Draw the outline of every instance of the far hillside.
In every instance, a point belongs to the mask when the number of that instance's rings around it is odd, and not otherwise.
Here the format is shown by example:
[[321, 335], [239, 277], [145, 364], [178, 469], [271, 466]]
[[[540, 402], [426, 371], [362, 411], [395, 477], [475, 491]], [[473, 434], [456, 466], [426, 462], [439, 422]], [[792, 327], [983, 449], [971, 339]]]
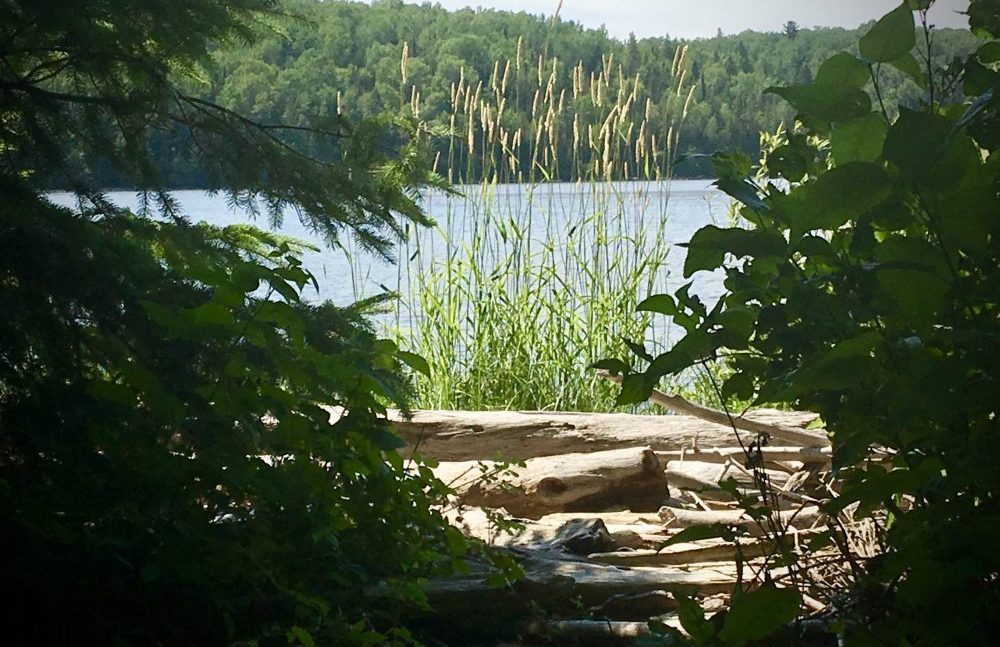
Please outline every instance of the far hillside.
[[[445, 132], [452, 126], [456, 83], [464, 83], [472, 95], [481, 81], [484, 88], [499, 84], [507, 70], [504, 124], [512, 131], [529, 118], [539, 89], [544, 93], [551, 77], [554, 95], [572, 98], [577, 85], [575, 113], [601, 112], [590, 104], [603, 99], [588, 90], [602, 72], [613, 89], [619, 83], [648, 103], [646, 119], [652, 124], [670, 124], [676, 120], [678, 87], [690, 98], [677, 152], [702, 153], [738, 148], [756, 156], [760, 130], [771, 130], [795, 117], [786, 103], [764, 92], [770, 85], [809, 82], [822, 61], [839, 50], [855, 51], [861, 31], [835, 28], [799, 29], [791, 23], [780, 33], [751, 32], [687, 41], [667, 37], [615, 40], [602, 29], [586, 29], [578, 24], [521, 13], [466, 9], [452, 12], [432, 4], [414, 5], [395, 0], [378, 0], [370, 5], [358, 2], [297, 0], [288, 4], [302, 18], [279, 23], [255, 45], [230, 47], [216, 53], [217, 67], [201, 82], [204, 96], [264, 123], [309, 124], [342, 112], [348, 117], [419, 110], [419, 118], [440, 128], [439, 150], [447, 151]], [[211, 184], [198, 171], [182, 132], [157, 134], [153, 143], [172, 186], [202, 188]], [[976, 40], [968, 31], [940, 30], [932, 43], [933, 66], [943, 71], [954, 58], [974, 50]], [[886, 65], [879, 73], [884, 104], [917, 105], [920, 95], [914, 83]], [[572, 147], [566, 145], [559, 150], [558, 179], [573, 178]], [[687, 161], [675, 171], [679, 176], [705, 176], [706, 166]], [[457, 179], [478, 181], [479, 166], [470, 163], [468, 173]], [[106, 186], [122, 186], [110, 169], [103, 180]], [[679, 48], [687, 48], [680, 66], [675, 65]]]

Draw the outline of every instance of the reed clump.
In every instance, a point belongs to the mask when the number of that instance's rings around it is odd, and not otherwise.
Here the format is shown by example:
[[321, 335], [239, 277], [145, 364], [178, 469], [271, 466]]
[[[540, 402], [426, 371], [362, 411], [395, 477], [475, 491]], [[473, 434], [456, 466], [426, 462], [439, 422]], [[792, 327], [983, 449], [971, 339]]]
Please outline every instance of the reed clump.
[[[541, 55], [529, 60], [518, 43], [515, 59], [496, 62], [489, 80], [458, 78], [452, 86], [448, 144], [438, 157], [439, 171], [459, 190], [456, 196], [437, 191], [427, 194], [425, 208], [439, 220], [435, 233], [412, 236], [398, 252], [402, 262], [398, 289], [402, 296], [393, 331], [401, 344], [426, 358], [432, 376], [416, 375], [417, 407], [475, 410], [500, 408], [606, 411], [615, 409], [616, 387], [594, 376], [587, 366], [601, 357], [627, 356], [624, 340], [642, 339], [652, 322], [634, 311], [638, 299], [663, 287], [668, 247], [664, 241], [671, 165], [692, 93], [685, 79], [684, 49], [677, 49], [672, 66], [673, 84], [667, 97], [645, 97], [638, 77], [628, 78], [610, 57], [594, 72]], [[406, 52], [403, 48], [401, 95], [419, 117], [421, 92], [406, 83]]]

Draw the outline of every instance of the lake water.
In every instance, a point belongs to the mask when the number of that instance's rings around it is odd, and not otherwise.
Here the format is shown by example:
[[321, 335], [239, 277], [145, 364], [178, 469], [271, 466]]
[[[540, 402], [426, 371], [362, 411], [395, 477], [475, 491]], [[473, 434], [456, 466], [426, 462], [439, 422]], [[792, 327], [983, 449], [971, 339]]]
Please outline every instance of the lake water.
[[[501, 185], [484, 189], [478, 186], [458, 187], [464, 195], [450, 196], [435, 192], [424, 197], [424, 208], [439, 225], [435, 228], [422, 230], [398, 248], [399, 265], [371, 257], [344, 239], [342, 249], [323, 248], [292, 212], [287, 214], [280, 232], [315, 244], [321, 251], [306, 253], [303, 265], [317, 277], [319, 293], [307, 287], [309, 300], [331, 300], [341, 306], [400, 286], [409, 264], [434, 262], [467, 247], [487, 227], [505, 223], [521, 235], [521, 244], [542, 245], [547, 240], [564, 240], [581, 226], [588, 226], [590, 214], [616, 212], [622, 238], [662, 225], [659, 241], [669, 247], [666, 268], [658, 268], [657, 286], [670, 292], [687, 282], [682, 276], [684, 249], [675, 245], [688, 241], [696, 230], [706, 224], [728, 222], [728, 198], [705, 180], [677, 180], [663, 183], [631, 182], [610, 184], [595, 192], [592, 186], [571, 184]], [[201, 191], [177, 191], [173, 194], [188, 219], [221, 225], [250, 221], [247, 213], [229, 207], [225, 195], [211, 195]], [[701, 272], [696, 276], [692, 292], [712, 303], [722, 292], [721, 275]], [[110, 192], [110, 200], [122, 206], [138, 208], [138, 197], [130, 192]], [[54, 193], [49, 196], [54, 202], [72, 207], [76, 202], [70, 193]], [[492, 236], [493, 244], [500, 245], [498, 236]], [[266, 228], [266, 221], [255, 223]]]

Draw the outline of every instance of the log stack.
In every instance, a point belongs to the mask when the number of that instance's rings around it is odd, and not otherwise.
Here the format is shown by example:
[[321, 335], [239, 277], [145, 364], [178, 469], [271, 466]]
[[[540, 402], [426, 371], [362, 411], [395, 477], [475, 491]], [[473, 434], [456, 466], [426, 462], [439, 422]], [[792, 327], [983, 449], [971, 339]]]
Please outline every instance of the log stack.
[[[825, 432], [808, 428], [816, 422], [815, 414], [762, 409], [734, 418], [659, 394], [661, 404], [684, 413], [669, 415], [518, 412], [415, 411], [410, 418], [391, 413], [389, 419], [411, 453], [436, 462], [435, 474], [454, 489], [454, 498], [444, 515], [467, 535], [512, 552], [522, 564], [526, 576], [506, 587], [487, 586], [486, 567], [473, 564], [468, 575], [428, 582], [428, 601], [447, 621], [452, 641], [469, 642], [504, 634], [521, 644], [630, 645], [653, 619], [679, 627], [674, 610], [677, 595], [695, 595], [721, 607], [737, 582], [734, 544], [717, 538], [663, 545], [683, 529], [702, 524], [725, 524], [740, 533], [740, 558], [750, 560], [775, 553], [774, 526], [788, 542], [820, 530], [826, 523], [817, 504], [823, 496], [832, 453]], [[774, 494], [772, 519], [764, 523], [749, 518], [733, 497], [756, 491], [764, 474]], [[749, 463], [747, 449], [766, 435], [772, 441], [755, 452], [756, 464]]]

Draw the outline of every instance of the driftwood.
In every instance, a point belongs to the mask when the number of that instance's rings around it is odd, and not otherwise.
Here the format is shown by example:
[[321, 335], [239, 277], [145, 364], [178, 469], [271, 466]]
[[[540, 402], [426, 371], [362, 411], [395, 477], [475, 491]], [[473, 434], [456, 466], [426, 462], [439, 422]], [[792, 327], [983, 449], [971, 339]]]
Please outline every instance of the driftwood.
[[495, 464], [490, 462], [441, 463], [434, 471], [440, 479], [454, 488], [461, 504], [504, 509], [513, 516], [536, 518], [552, 512], [601, 509], [616, 506], [640, 510], [655, 510], [667, 499], [665, 474], [654, 452], [646, 449], [623, 449], [585, 454], [569, 454], [528, 460], [523, 467], [513, 468], [516, 474], [494, 474]]
[[[728, 447], [735, 443], [732, 428], [689, 415], [642, 415], [558, 412], [474, 411], [414, 411], [410, 419], [405, 419], [395, 410], [386, 414], [394, 429], [409, 446], [402, 451], [408, 455], [415, 449], [420, 455], [440, 461], [458, 461], [488, 459], [518, 460], [569, 453], [590, 452], [630, 447], [649, 447], [658, 452], [697, 448]], [[777, 426], [783, 428], [801, 427], [816, 419], [816, 414], [761, 409], [747, 414], [743, 421], [753, 420], [771, 428]], [[331, 417], [339, 417], [339, 410], [331, 408]], [[816, 432], [808, 432], [810, 441], [816, 436]]]
[[514, 528], [501, 530], [481, 508], [463, 508], [447, 512], [446, 518], [468, 536], [479, 539], [493, 546], [523, 549], [546, 553], [561, 552], [582, 555], [625, 548], [637, 548], [650, 546], [665, 540], [664, 529], [656, 514], [648, 514], [645, 521], [637, 521], [624, 523], [616, 522], [616, 516], [629, 513], [603, 513], [599, 515], [578, 513], [557, 513], [544, 516], [536, 520], [520, 519]]
[[[825, 433], [803, 429], [781, 424], [764, 423], [745, 416], [734, 416], [690, 402], [681, 396], [669, 395], [654, 389], [649, 400], [671, 411], [696, 417], [721, 426], [759, 434], [764, 434], [784, 442], [810, 447], [826, 447], [831, 445]], [[623, 378], [619, 375], [613, 375], [605, 371], [598, 371], [599, 376], [620, 384]]]
[[[651, 567], [668, 565], [691, 564], [725, 561], [735, 559], [736, 553], [736, 544], [720, 539], [707, 539], [694, 542], [685, 542], [671, 545], [658, 549], [621, 550], [604, 553], [589, 554], [588, 559], [604, 564], [633, 567]], [[748, 540], [740, 541], [740, 552], [743, 558], [752, 559], [773, 553], [775, 549], [774, 543], [768, 539]]]
[[[760, 527], [742, 510], [724, 510], [702, 511], [663, 506], [659, 512], [659, 516], [666, 526], [679, 528], [700, 525], [722, 524], [727, 525], [744, 525], [752, 535], [760, 534]], [[819, 520], [821, 513], [818, 507], [810, 506], [800, 509], [783, 511], [779, 512], [782, 523], [786, 524], [790, 523], [797, 528], [804, 529], [809, 527]]]
[[[741, 462], [745, 460], [744, 450], [739, 447], [717, 447], [714, 448], [686, 449], [656, 452], [661, 462], [688, 461], [696, 461], [710, 463], [725, 463], [732, 459]], [[765, 463], [799, 462], [805, 464], [814, 464], [826, 465], [830, 463], [833, 451], [828, 447], [766, 447], [761, 450]]]
[[687, 595], [729, 593], [736, 578], [735, 565], [714, 564], [704, 569], [688, 569], [684, 567], [644, 568], [623, 568], [584, 561], [553, 559], [536, 555], [527, 555], [522, 562], [525, 577], [506, 588], [490, 588], [484, 581], [483, 573], [474, 571], [465, 576], [435, 579], [427, 582], [424, 588], [430, 603], [435, 610], [447, 618], [481, 617], [484, 609], [489, 609], [491, 615], [515, 617], [536, 606], [552, 613], [579, 613], [579, 602], [588, 607], [600, 606], [617, 595], [633, 596], [658, 591]]
[[575, 620], [547, 621], [535, 620], [525, 624], [522, 629], [524, 634], [545, 641], [545, 644], [567, 644], [579, 647], [602, 647], [606, 645], [632, 645], [638, 637], [650, 634], [648, 622], [597, 620]]

